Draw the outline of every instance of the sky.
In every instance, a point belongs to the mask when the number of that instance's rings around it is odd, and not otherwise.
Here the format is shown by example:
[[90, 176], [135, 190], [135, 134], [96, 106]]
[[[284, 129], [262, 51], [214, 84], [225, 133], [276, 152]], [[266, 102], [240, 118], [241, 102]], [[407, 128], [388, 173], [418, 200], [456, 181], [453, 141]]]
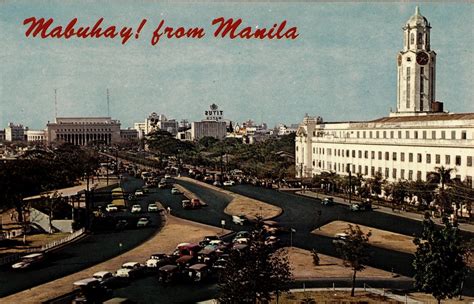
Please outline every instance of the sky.
[[[396, 55], [402, 48], [402, 27], [414, 12], [417, 2], [356, 3], [336, 2], [308, 3], [237, 3], [177, 3], [146, 1], [49, 1], [35, 2], [2, 0], [0, 6], [0, 128], [6, 127], [9, 122], [20, 123], [33, 129], [43, 129], [55, 116], [55, 88], [58, 117], [107, 116], [107, 88], [110, 93], [110, 116], [121, 121], [123, 128], [132, 127], [134, 122], [143, 121], [152, 111], [175, 119], [201, 120], [211, 104], [215, 102], [224, 113], [224, 118], [239, 122], [249, 119], [272, 126], [279, 123], [300, 123], [306, 113], [323, 117], [325, 121], [367, 120], [385, 116], [396, 107]], [[436, 99], [445, 103], [445, 109], [454, 112], [474, 112], [474, 31], [472, 25], [474, 18], [474, 4], [460, 3], [420, 3], [420, 11], [431, 23], [431, 48], [437, 52]], [[93, 25], [99, 18], [104, 17], [103, 27], [111, 25], [136, 27], [144, 17], [147, 21], [138, 39], [132, 38], [124, 45], [117, 39], [41, 39], [24, 36], [28, 26], [23, 25], [23, 20], [32, 16], [54, 18], [54, 25], [65, 25], [74, 17], [78, 17], [78, 25]], [[212, 34], [215, 28], [210, 22], [217, 17], [242, 18], [244, 25], [262, 28], [287, 20], [287, 28], [297, 26], [299, 35], [296, 40], [263, 40], [215, 39]], [[154, 47], [150, 42], [154, 30], [162, 19], [166, 26], [203, 27], [206, 33], [204, 39], [162, 39]]]

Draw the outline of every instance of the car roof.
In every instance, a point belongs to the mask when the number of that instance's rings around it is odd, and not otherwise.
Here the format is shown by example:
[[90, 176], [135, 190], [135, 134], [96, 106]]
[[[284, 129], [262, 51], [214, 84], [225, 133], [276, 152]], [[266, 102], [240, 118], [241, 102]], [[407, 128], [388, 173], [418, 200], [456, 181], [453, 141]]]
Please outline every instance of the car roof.
[[111, 275], [111, 272], [109, 271], [101, 271], [94, 273], [93, 276], [103, 276], [110, 273]]
[[82, 286], [87, 285], [92, 282], [98, 282], [98, 280], [94, 278], [87, 278], [85, 279], [84, 279], [74, 282], [73, 285], [78, 286]]
[[189, 269], [196, 270], [200, 270], [204, 268], [207, 268], [208, 267], [207, 264], [199, 263], [200, 264], [195, 264], [189, 267]]
[[45, 255], [42, 253], [34, 253], [32, 254], [26, 255], [21, 258], [33, 258]]
[[134, 266], [140, 263], [136, 262], [127, 262], [122, 265], [123, 267], [128, 266]]

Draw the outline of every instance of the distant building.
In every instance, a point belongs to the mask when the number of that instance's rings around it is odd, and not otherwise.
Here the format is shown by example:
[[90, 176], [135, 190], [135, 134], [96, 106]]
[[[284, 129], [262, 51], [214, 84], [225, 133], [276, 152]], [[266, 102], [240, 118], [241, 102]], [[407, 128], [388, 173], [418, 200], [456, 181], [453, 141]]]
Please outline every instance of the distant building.
[[134, 129], [138, 131], [138, 136], [140, 139], [152, 132], [158, 130], [162, 130], [166, 131], [170, 133], [174, 136], [178, 133], [178, 122], [174, 119], [169, 119], [163, 114], [158, 115], [155, 111], [146, 118], [144, 122], [134, 123]]
[[111, 117], [64, 117], [60, 118], [58, 117], [53, 123], [48, 122], [46, 131], [48, 143], [61, 142], [66, 142], [78, 145], [86, 145], [89, 143], [94, 142], [108, 144], [120, 142], [121, 138], [120, 125], [120, 121], [111, 119]]
[[46, 134], [46, 130], [27, 130], [26, 133], [27, 141], [30, 142], [41, 142], [43, 143], [47, 141]]
[[2, 142], [6, 140], [5, 137], [5, 130], [0, 130], [0, 142]]
[[289, 126], [288, 126], [284, 124], [280, 124], [278, 127], [278, 134], [276, 135], [280, 136], [287, 135], [292, 133], [296, 133], [296, 132], [298, 129], [299, 125], [297, 124], [292, 124]]
[[120, 137], [122, 141], [130, 141], [137, 140], [138, 138], [138, 132], [136, 129], [132, 129], [128, 128], [129, 129], [121, 129], [120, 132]]
[[227, 126], [226, 122], [221, 121], [209, 120], [210, 121], [193, 122], [191, 126], [191, 140], [198, 140], [204, 137], [213, 137], [218, 139], [222, 139], [226, 137], [227, 131]]
[[7, 127], [6, 129], [5, 127], [5, 141], [11, 141], [9, 142], [16, 141], [25, 141], [26, 139], [25, 131], [28, 129], [23, 126], [24, 125], [19, 124], [9, 123]]

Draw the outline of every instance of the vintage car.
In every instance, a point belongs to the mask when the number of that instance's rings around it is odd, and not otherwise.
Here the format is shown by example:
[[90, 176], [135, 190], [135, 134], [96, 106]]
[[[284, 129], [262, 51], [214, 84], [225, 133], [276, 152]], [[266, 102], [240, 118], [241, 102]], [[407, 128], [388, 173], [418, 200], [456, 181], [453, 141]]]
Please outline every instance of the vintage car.
[[32, 253], [21, 257], [19, 262], [15, 263], [11, 266], [14, 269], [22, 269], [31, 268], [39, 263], [41, 263], [45, 258], [45, 254], [43, 253]]
[[154, 254], [150, 256], [150, 257], [146, 262], [146, 267], [150, 269], [158, 269], [158, 268], [167, 264], [175, 260], [176, 260], [176, 256], [171, 256], [167, 254], [160, 253], [158, 254]]
[[204, 281], [210, 277], [211, 273], [211, 269], [209, 265], [201, 263], [197, 264], [195, 264], [189, 267], [188, 270], [188, 275], [190, 279], [194, 282], [199, 282]]
[[73, 301], [73, 303], [101, 303], [105, 296], [106, 296], [107, 290], [104, 285], [101, 284], [100, 281], [94, 278], [86, 278], [73, 283], [74, 289], [76, 292], [76, 296]]
[[158, 281], [162, 283], [170, 283], [180, 279], [181, 277], [181, 271], [178, 267], [177, 265], [173, 265], [169, 264], [159, 268], [158, 273]]
[[205, 247], [205, 248], [198, 252], [198, 256], [197, 261], [200, 263], [202, 263], [210, 265], [215, 261], [217, 260], [218, 254], [215, 248], [211, 246], [207, 247]]
[[121, 268], [117, 270], [116, 275], [117, 277], [126, 278], [131, 278], [139, 276], [143, 273], [144, 269], [144, 265], [141, 264], [137, 262], [128, 262], [123, 264]]
[[93, 274], [93, 278], [98, 280], [100, 283], [102, 285], [109, 288], [115, 286], [117, 286], [119, 283], [119, 278], [114, 276], [112, 272], [108, 271], [101, 271]]

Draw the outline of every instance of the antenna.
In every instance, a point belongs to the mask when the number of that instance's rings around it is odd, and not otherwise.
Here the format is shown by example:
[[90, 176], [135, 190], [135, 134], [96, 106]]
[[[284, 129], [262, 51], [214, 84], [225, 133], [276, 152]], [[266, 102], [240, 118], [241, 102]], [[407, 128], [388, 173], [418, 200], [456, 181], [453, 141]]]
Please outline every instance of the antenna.
[[107, 116], [110, 117], [110, 99], [109, 90], [107, 87]]
[[54, 89], [54, 93], [55, 109], [55, 121], [58, 115], [57, 114], [57, 89]]

